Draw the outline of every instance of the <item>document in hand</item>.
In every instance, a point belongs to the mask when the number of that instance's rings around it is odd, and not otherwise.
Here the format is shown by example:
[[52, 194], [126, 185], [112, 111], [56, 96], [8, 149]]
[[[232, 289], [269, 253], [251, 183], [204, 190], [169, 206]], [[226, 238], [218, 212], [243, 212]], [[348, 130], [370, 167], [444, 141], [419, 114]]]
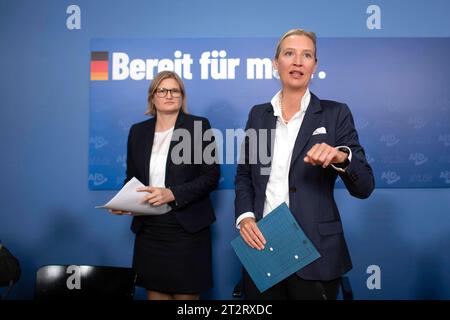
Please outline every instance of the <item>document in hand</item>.
[[307, 237], [291, 213], [287, 205], [284, 202], [256, 224], [266, 239], [265, 249], [261, 250], [254, 249], [247, 245], [240, 235], [232, 241], [231, 244], [238, 257], [261, 293], [276, 284], [290, 275], [304, 267], [320, 257], [320, 255], [312, 243]]
[[96, 206], [96, 208], [103, 208], [115, 210], [120, 210], [129, 212], [133, 215], [158, 215], [166, 213], [172, 209], [167, 205], [157, 206], [153, 206], [148, 203], [143, 203], [142, 200], [145, 194], [144, 192], [137, 192], [136, 189], [144, 186], [139, 180], [134, 177], [123, 186], [123, 187], [109, 202], [102, 206]]

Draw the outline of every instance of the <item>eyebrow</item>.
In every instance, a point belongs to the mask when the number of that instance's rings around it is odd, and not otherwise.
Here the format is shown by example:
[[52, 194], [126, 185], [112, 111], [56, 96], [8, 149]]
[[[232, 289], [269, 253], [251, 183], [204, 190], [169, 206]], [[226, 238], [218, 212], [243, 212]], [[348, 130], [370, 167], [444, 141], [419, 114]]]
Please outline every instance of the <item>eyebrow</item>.
[[[289, 47], [287, 48], [285, 48], [281, 51], [292, 50], [296, 51], [297, 49]], [[314, 50], [312, 49], [305, 49], [300, 51], [305, 51], [314, 52]]]

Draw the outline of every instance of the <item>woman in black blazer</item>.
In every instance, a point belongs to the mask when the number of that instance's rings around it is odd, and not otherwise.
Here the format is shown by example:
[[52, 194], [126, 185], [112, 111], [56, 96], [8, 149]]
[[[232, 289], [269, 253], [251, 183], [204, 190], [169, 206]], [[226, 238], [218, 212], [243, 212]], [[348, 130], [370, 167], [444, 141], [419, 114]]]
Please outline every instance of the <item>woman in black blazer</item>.
[[[148, 299], [198, 299], [201, 291], [212, 287], [211, 239], [210, 226], [216, 219], [209, 195], [218, 185], [220, 170], [216, 160], [214, 139], [211, 134], [209, 121], [205, 118], [187, 114], [185, 89], [181, 79], [175, 72], [163, 71], [155, 77], [148, 90], [148, 109], [146, 113], [155, 117], [131, 127], [128, 139], [126, 182], [135, 177], [147, 186], [137, 190], [143, 193], [143, 200], [154, 206], [158, 206], [164, 214], [149, 216], [134, 216], [131, 228], [136, 235], [134, 251], [133, 264], [138, 276], [137, 285], [147, 288]], [[201, 131], [202, 135], [194, 134], [194, 127], [197, 133]], [[114, 211], [118, 215], [124, 212]], [[208, 149], [213, 151], [208, 155]]]

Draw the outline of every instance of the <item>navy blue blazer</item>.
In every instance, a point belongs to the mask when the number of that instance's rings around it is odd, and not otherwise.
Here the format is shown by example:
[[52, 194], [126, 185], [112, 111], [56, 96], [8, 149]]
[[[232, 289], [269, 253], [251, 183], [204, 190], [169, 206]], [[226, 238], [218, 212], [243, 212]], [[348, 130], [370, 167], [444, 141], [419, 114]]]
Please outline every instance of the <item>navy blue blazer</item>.
[[[170, 157], [172, 150], [178, 141], [172, 138], [166, 163], [165, 186], [171, 189], [175, 197], [175, 201], [169, 203], [178, 221], [186, 231], [193, 233], [211, 225], [215, 220], [215, 215], [209, 195], [217, 187], [220, 175], [220, 168], [217, 162], [210, 164], [205, 163], [204, 159], [198, 164], [194, 163], [195, 150], [201, 147], [202, 153], [206, 146], [215, 143], [214, 138], [210, 141], [194, 140], [194, 121], [201, 125], [202, 136], [205, 131], [211, 128], [209, 121], [205, 118], [186, 114], [180, 111], [173, 130], [182, 129], [187, 130], [191, 136], [189, 145], [191, 149], [190, 154], [190, 163], [175, 164]], [[127, 166], [125, 184], [134, 176], [145, 185], [149, 185], [149, 167], [156, 122], [156, 117], [133, 125], [130, 130], [128, 138], [127, 155]], [[135, 216], [132, 221], [131, 230], [136, 234], [148, 217], [142, 216]]]
[[[335, 202], [333, 191], [337, 175], [341, 177], [350, 194], [358, 198], [367, 198], [373, 190], [375, 185], [372, 170], [366, 160], [364, 151], [359, 142], [352, 115], [347, 105], [333, 101], [320, 100], [312, 93], [311, 100], [295, 142], [289, 172], [289, 207], [298, 222], [320, 253], [321, 257], [296, 273], [303, 279], [325, 281], [335, 279], [352, 268], [352, 264], [344, 236], [339, 212]], [[259, 158], [256, 164], [249, 164], [249, 142], [245, 138], [242, 155], [246, 158], [238, 165], [235, 181], [236, 190], [235, 207], [236, 218], [246, 211], [254, 212], [257, 220], [261, 220], [264, 207], [266, 187], [269, 179], [269, 175], [261, 175], [261, 168], [270, 168], [270, 163], [266, 165], [262, 164]], [[330, 166], [325, 169], [320, 166], [313, 166], [304, 162], [304, 157], [314, 144], [324, 142], [332, 146], [348, 146], [352, 151], [352, 159], [344, 174], [340, 173]], [[246, 129], [275, 129], [277, 119], [273, 113], [273, 106], [269, 103], [254, 106], [249, 113]], [[319, 134], [313, 135], [314, 130], [321, 127], [326, 127], [326, 134]], [[272, 139], [268, 139], [267, 146], [270, 156], [273, 149]]]

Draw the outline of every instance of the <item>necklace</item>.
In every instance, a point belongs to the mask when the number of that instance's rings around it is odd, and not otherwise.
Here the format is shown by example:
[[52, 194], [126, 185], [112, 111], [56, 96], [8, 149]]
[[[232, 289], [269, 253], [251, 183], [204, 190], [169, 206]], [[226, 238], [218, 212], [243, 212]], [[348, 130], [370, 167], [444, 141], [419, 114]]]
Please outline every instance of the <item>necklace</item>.
[[281, 91], [279, 98], [279, 104], [281, 112], [281, 118], [285, 124], [288, 124], [288, 122], [289, 121], [285, 120], [284, 115], [284, 109], [282, 101], [283, 99], [283, 94]]

